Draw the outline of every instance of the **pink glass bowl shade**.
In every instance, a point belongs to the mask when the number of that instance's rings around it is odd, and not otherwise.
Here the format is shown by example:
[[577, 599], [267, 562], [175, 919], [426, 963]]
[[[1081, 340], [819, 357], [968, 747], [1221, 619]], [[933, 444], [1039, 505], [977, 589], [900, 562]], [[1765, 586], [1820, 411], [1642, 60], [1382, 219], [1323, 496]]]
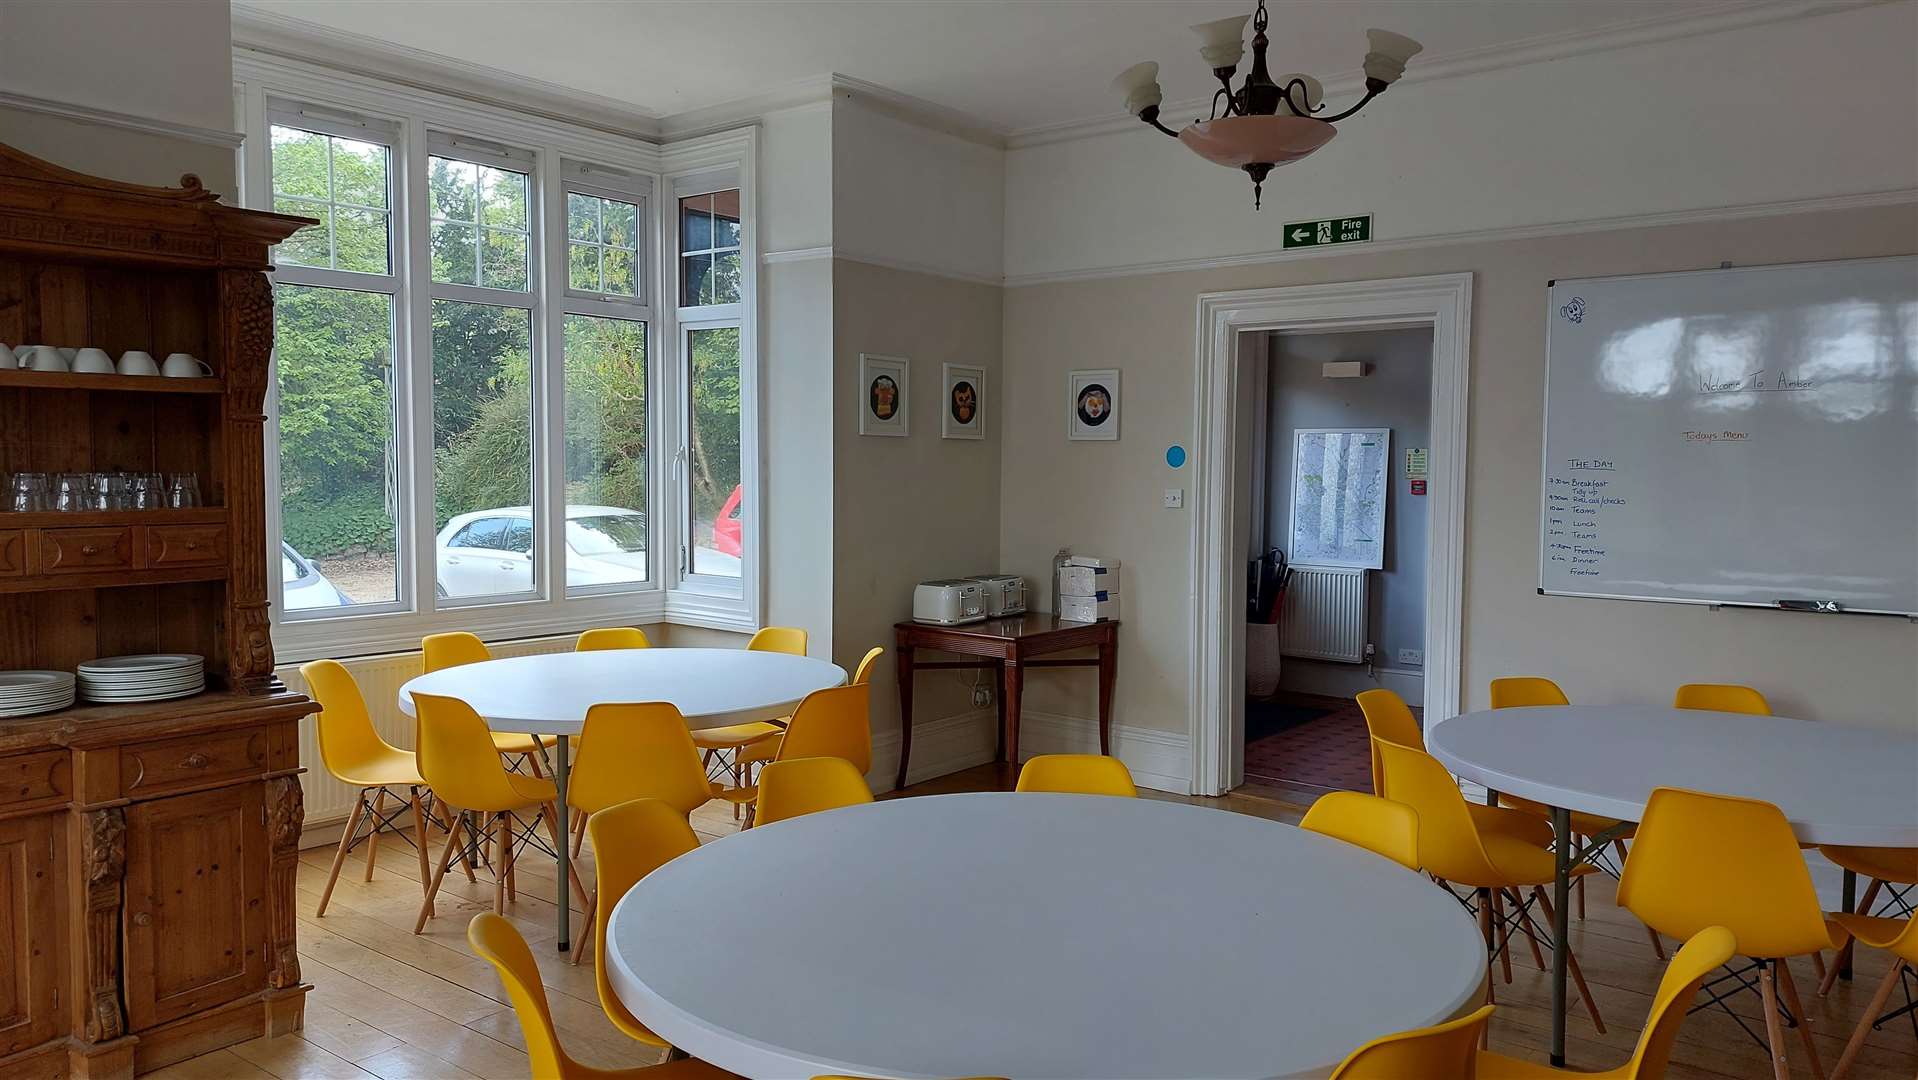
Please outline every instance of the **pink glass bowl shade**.
[[1330, 141], [1338, 133], [1331, 124], [1305, 117], [1272, 115], [1229, 117], [1197, 122], [1179, 132], [1179, 140], [1200, 156], [1216, 164], [1236, 168], [1255, 163], [1285, 164], [1308, 156]]

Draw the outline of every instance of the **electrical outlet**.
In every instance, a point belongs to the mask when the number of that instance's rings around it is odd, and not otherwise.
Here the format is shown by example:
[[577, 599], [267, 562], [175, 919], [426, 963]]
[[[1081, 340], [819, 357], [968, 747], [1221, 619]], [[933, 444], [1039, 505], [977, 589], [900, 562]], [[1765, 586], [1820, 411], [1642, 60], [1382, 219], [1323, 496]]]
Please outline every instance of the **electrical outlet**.
[[1163, 506], [1167, 509], [1183, 509], [1184, 493], [1182, 488], [1171, 488], [1163, 490]]
[[1411, 667], [1422, 667], [1423, 653], [1421, 649], [1399, 649], [1397, 653], [1397, 659], [1400, 666]]
[[973, 687], [972, 694], [973, 707], [982, 708], [991, 705], [993, 692], [991, 688], [983, 685]]

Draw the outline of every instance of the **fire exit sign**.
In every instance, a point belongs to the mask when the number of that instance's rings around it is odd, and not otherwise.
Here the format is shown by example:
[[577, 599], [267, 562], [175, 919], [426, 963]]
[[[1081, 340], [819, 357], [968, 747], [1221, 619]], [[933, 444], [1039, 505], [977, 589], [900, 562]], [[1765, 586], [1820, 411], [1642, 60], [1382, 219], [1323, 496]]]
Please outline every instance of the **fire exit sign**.
[[1287, 223], [1283, 236], [1283, 249], [1368, 242], [1372, 237], [1372, 217], [1368, 214], [1332, 219]]

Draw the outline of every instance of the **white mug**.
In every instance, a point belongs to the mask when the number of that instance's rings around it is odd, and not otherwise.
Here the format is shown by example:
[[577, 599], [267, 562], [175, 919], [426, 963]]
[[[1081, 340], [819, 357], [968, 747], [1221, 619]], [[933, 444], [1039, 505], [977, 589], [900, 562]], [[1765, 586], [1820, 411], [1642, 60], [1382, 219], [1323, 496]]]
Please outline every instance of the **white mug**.
[[158, 365], [149, 353], [137, 350], [128, 350], [119, 360], [117, 369], [119, 374], [125, 376], [158, 376], [160, 372]]
[[177, 378], [212, 377], [214, 373], [208, 364], [189, 354], [183, 353], [174, 353], [167, 356], [162, 367], [162, 372], [165, 376]]
[[10, 347], [0, 342], [0, 370], [8, 370], [17, 369], [19, 365], [17, 357]]
[[57, 350], [64, 360], [70, 365], [77, 356], [79, 349], [76, 347], [59, 347]]
[[68, 371], [68, 362], [58, 349], [51, 346], [38, 345], [30, 347], [28, 353], [22, 354], [24, 359], [22, 366], [42, 373], [63, 373]]
[[103, 349], [88, 347], [78, 350], [72, 362], [72, 371], [79, 373], [113, 374], [116, 370], [112, 359]]

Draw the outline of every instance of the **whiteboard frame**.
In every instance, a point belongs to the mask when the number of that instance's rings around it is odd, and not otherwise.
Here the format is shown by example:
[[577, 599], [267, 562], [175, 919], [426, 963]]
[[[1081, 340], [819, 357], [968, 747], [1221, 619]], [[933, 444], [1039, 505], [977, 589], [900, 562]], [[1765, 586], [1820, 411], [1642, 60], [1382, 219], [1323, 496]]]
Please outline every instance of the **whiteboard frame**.
[[[1701, 274], [1732, 274], [1793, 269], [1837, 264], [1852, 265], [1907, 263], [1918, 265], [1918, 256], [1900, 255], [1851, 259], [1807, 260], [1798, 262], [1706, 267], [1641, 274], [1547, 279], [1545, 301], [1547, 330], [1541, 400], [1540, 471], [1538, 489], [1538, 595], [1676, 604], [1712, 608], [1735, 607], [1759, 610], [1804, 612], [1809, 609], [1755, 601], [1707, 599], [1559, 590], [1545, 588], [1547, 514], [1545, 496], [1545, 481], [1550, 469], [1550, 393], [1552, 336], [1557, 327], [1552, 292], [1559, 284], [1607, 283], [1695, 276]], [[1889, 616], [1918, 621], [1918, 612], [1890, 610], [1842, 608], [1836, 611], [1819, 611], [1813, 613], [1828, 614]]]
[[[1393, 479], [1392, 470], [1391, 428], [1321, 427], [1320, 428], [1293, 428], [1292, 481], [1285, 545], [1289, 561], [1297, 565], [1382, 571], [1384, 550], [1389, 529], [1389, 518]], [[1300, 443], [1303, 436], [1329, 434], [1360, 435], [1378, 435], [1385, 443], [1381, 458], [1383, 470], [1376, 562], [1366, 563], [1319, 559], [1298, 561], [1292, 547], [1296, 533], [1296, 512], [1300, 484], [1299, 469], [1302, 462]]]

